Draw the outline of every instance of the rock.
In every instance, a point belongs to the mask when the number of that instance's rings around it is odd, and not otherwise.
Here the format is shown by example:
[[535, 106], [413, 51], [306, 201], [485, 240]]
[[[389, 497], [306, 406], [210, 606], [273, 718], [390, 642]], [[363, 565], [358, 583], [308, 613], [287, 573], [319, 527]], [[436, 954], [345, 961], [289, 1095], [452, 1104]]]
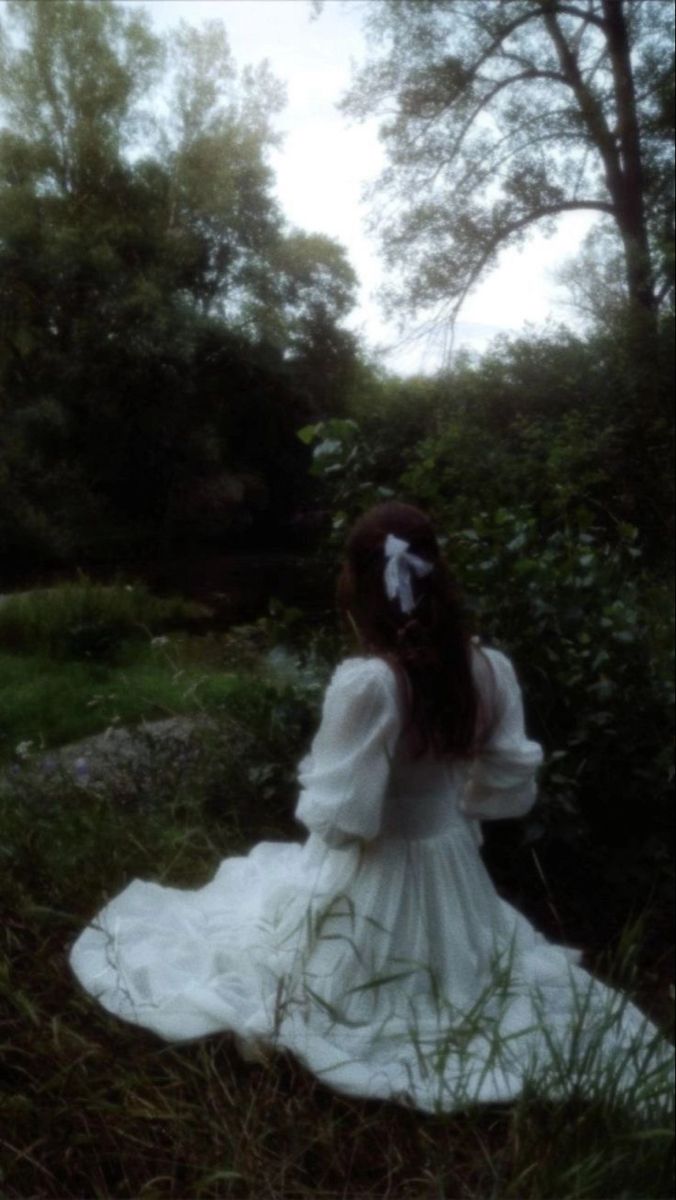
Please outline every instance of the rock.
[[146, 722], [132, 729], [110, 727], [102, 733], [45, 753], [30, 753], [28, 743], [24, 744], [24, 769], [33, 773], [62, 772], [84, 788], [98, 790], [115, 783], [130, 782], [142, 772], [151, 773], [159, 758], [170, 749], [183, 750], [186, 762], [197, 732], [219, 729], [216, 721], [202, 716], [192, 717], [178, 716], [162, 720]]

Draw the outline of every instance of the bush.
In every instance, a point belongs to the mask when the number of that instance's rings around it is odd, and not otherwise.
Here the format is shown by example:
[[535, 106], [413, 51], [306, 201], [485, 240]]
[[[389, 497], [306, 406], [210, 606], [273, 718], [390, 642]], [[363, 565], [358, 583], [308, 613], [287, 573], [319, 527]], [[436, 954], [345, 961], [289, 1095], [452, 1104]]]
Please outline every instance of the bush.
[[197, 622], [209, 616], [208, 609], [181, 599], [162, 599], [151, 595], [143, 584], [100, 585], [83, 577], [77, 582], [6, 597], [0, 604], [0, 646], [15, 651], [46, 654], [53, 658], [68, 658], [109, 661], [117, 656], [124, 642], [149, 636], [150, 632]]
[[[600, 407], [568, 394], [563, 379], [548, 411], [544, 394], [529, 411], [527, 396], [516, 406], [517, 391], [504, 365], [489, 363], [473, 371], [463, 367], [456, 393], [449, 389], [445, 423], [440, 408], [438, 432], [411, 445], [407, 470], [383, 481], [384, 448], [392, 444], [389, 426], [364, 436], [355, 422], [328, 422], [305, 431], [334, 521], [330, 545], [336, 555], [351, 522], [370, 505], [391, 496], [421, 505], [433, 518], [452, 568], [464, 588], [476, 631], [513, 655], [524, 685], [529, 725], [548, 752], [539, 805], [522, 827], [521, 842], [544, 853], [553, 870], [566, 865], [566, 888], [574, 894], [572, 862], [585, 863], [591, 878], [607, 882], [624, 905], [622, 918], [654, 901], [665, 912], [673, 882], [672, 831], [673, 651], [672, 597], [664, 562], [656, 563], [651, 543], [648, 561], [640, 528], [621, 515], [632, 507], [623, 491], [621, 413], [604, 423]], [[513, 402], [502, 413], [495, 402], [500, 382]], [[462, 408], [470, 381], [479, 389], [473, 408]], [[524, 365], [515, 352], [513, 370]]]

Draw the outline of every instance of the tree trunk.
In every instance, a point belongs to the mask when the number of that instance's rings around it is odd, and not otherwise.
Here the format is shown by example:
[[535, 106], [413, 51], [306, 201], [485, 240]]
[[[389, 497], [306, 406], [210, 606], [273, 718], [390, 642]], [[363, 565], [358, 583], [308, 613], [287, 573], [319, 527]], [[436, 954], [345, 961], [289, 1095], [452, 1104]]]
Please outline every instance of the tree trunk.
[[659, 485], [655, 488], [654, 463], [662, 458], [664, 441], [669, 425], [664, 412], [664, 389], [659, 385], [663, 375], [659, 368], [660, 350], [658, 307], [653, 275], [644, 204], [644, 178], [637, 108], [628, 31], [625, 18], [625, 0], [602, 0], [607, 42], [613, 77], [617, 126], [615, 134], [620, 163], [621, 187], [614, 199], [617, 225], [623, 241], [629, 305], [626, 339], [626, 365], [633, 384], [631, 391], [632, 408], [624, 418], [624, 470], [627, 489], [635, 498], [637, 521], [649, 546], [658, 543], [668, 532], [668, 511], [664, 509], [664, 494]]
[[623, 241], [632, 324], [636, 335], [645, 338], [651, 354], [657, 337], [657, 308], [644, 208], [644, 183], [636, 100], [628, 34], [624, 11], [624, 0], [602, 0], [608, 46], [613, 74], [617, 121], [616, 135], [621, 165], [621, 189], [614, 199], [619, 230]]

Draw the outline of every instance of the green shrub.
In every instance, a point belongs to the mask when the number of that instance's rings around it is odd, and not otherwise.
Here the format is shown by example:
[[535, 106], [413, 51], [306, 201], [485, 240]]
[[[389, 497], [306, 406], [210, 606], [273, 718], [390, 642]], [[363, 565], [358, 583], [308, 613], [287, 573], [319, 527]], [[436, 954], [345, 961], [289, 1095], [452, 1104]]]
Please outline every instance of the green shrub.
[[134, 727], [141, 722], [181, 716], [216, 716], [231, 713], [291, 747], [300, 725], [306, 732], [316, 710], [326, 667], [321, 659], [302, 668], [295, 659], [266, 666], [262, 657], [245, 671], [228, 661], [206, 664], [192, 658], [192, 649], [169, 643], [138, 649], [122, 663], [53, 660], [37, 656], [0, 654], [0, 762], [17, 756], [17, 747], [24, 747], [22, 754], [35, 754], [117, 727]]
[[406, 472], [376, 486], [370, 469], [381, 459], [377, 436], [364, 439], [356, 423], [326, 423], [303, 432], [314, 448], [315, 468], [335, 517], [330, 545], [336, 555], [350, 523], [368, 506], [390, 495], [422, 505], [434, 521], [452, 569], [464, 589], [477, 633], [513, 655], [524, 685], [529, 726], [548, 754], [538, 807], [522, 827], [528, 843], [551, 847], [550, 861], [562, 860], [565, 846], [585, 852], [591, 865], [622, 894], [628, 912], [656, 897], [663, 908], [673, 882], [672, 831], [673, 651], [672, 593], [663, 571], [645, 565], [639, 528], [617, 516], [610, 466], [616, 438], [614, 427], [597, 428], [593, 438], [582, 435], [594, 425], [581, 411], [562, 411], [556, 420], [509, 415], [501, 432], [489, 428], [485, 414], [456, 414], [437, 436], [413, 446]]
[[108, 661], [116, 657], [123, 642], [148, 637], [150, 633], [204, 619], [209, 613], [204, 607], [178, 598], [166, 599], [153, 596], [143, 584], [101, 585], [82, 577], [78, 582], [10, 596], [0, 601], [0, 646], [12, 650], [47, 654], [52, 657]]

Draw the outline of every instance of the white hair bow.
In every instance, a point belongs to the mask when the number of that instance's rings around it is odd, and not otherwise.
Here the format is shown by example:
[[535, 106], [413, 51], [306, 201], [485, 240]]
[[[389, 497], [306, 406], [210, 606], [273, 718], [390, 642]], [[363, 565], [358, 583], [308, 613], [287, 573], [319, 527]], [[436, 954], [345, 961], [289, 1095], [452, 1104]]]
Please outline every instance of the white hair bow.
[[386, 563], [384, 575], [385, 592], [390, 600], [398, 599], [402, 613], [407, 614], [414, 609], [416, 602], [413, 597], [412, 576], [423, 577], [429, 574], [433, 569], [433, 564], [409, 552], [409, 543], [389, 533], [385, 542], [384, 549]]

